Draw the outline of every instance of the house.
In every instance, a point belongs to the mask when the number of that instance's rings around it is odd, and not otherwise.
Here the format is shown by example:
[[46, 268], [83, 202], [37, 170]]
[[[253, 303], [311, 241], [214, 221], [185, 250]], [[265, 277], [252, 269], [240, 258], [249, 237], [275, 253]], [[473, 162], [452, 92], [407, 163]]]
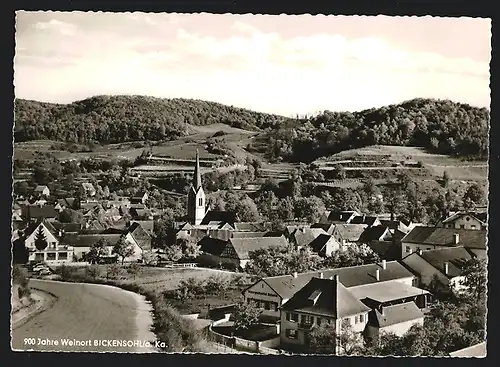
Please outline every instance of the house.
[[330, 211], [326, 210], [321, 216], [319, 222], [321, 224], [348, 224], [355, 217], [361, 215], [356, 211]]
[[[227, 241], [213, 239], [209, 240], [205, 240], [200, 244], [203, 252], [206, 252], [214, 263], [226, 268], [233, 269], [244, 269], [249, 260], [249, 252], [261, 249], [277, 246], [288, 246], [289, 244], [285, 237], [281, 236], [282, 237], [267, 237], [245, 238], [232, 238]], [[226, 243], [225, 244], [221, 251], [222, 242]], [[215, 244], [215, 246], [209, 245], [207, 243]]]
[[303, 229], [297, 229], [291, 233], [291, 234], [288, 238], [290, 243], [294, 245], [296, 249], [300, 249], [311, 244], [316, 238], [321, 235], [329, 235], [324, 229], [320, 228], [305, 228]]
[[145, 205], [149, 197], [148, 193], [144, 191], [139, 191], [130, 199], [130, 203], [133, 204], [140, 204]]
[[208, 236], [201, 239], [198, 243], [201, 253], [197, 260], [198, 263], [208, 266], [221, 268], [223, 264], [222, 263], [221, 256], [228, 243], [228, 240], [209, 237]]
[[232, 226], [232, 228], [233, 226], [235, 231], [242, 232], [260, 232], [265, 231], [265, 227], [261, 223], [253, 222], [234, 222]]
[[51, 224], [57, 231], [63, 235], [66, 233], [79, 233], [82, 229], [83, 225], [80, 223], [62, 223], [58, 221], [52, 221]]
[[362, 243], [362, 235], [368, 226], [369, 225], [363, 224], [337, 224], [332, 234], [339, 243], [343, 246], [347, 246], [353, 244], [358, 244]]
[[328, 257], [332, 255], [332, 253], [341, 249], [342, 249], [342, 245], [338, 242], [334, 236], [326, 234], [321, 234], [308, 244], [308, 245], [312, 250], [314, 252], [320, 255], [320, 256], [324, 256]]
[[401, 261], [409, 269], [418, 276], [420, 286], [427, 286], [435, 279], [445, 286], [454, 286], [459, 288], [460, 282], [462, 278], [462, 270], [465, 263], [475, 257], [471, 251], [461, 245], [457, 247], [443, 248], [434, 250], [414, 252], [402, 259]]
[[481, 213], [472, 212], [464, 211], [452, 213], [452, 214], [441, 222], [440, 222], [439, 226], [445, 228], [463, 229], [472, 230], [487, 230], [487, 212]]
[[382, 260], [380, 264], [370, 264], [311, 272], [262, 278], [247, 288], [242, 292], [246, 303], [252, 301], [262, 309], [265, 316], [279, 318], [279, 314], [278, 309], [301, 288], [314, 277], [330, 278], [338, 274], [341, 282], [348, 288], [368, 284], [395, 281], [401, 282], [410, 286], [416, 283], [414, 274], [397, 261], [386, 261]]
[[248, 238], [267, 237], [274, 237], [268, 232], [236, 232], [231, 231], [230, 234], [230, 238]]
[[225, 211], [218, 211], [210, 210], [208, 211], [207, 211], [200, 224], [203, 225], [207, 225], [211, 222], [217, 222], [227, 224], [234, 228], [235, 223], [238, 222], [237, 217], [235, 212]]
[[74, 257], [75, 261], [80, 261], [85, 260], [85, 257], [89, 252], [93, 245], [101, 240], [105, 241], [106, 245], [107, 256], [111, 255], [114, 246], [121, 236], [121, 234], [104, 234], [99, 233], [95, 234], [67, 234], [61, 238], [61, 243], [73, 247], [74, 251]]
[[29, 254], [28, 261], [45, 262], [48, 264], [54, 264], [54, 265], [73, 261], [73, 248], [69, 245], [60, 243], [59, 233], [48, 220], [40, 220], [37, 222], [31, 223], [24, 232], [23, 236], [25, 249], [26, 248]]
[[130, 216], [135, 220], [153, 220], [153, 215], [150, 209], [142, 208], [137, 208], [132, 205], [129, 211]]
[[367, 229], [361, 234], [361, 242], [369, 246], [380, 258], [388, 260], [395, 260], [400, 259], [401, 240], [405, 235], [405, 233], [401, 232], [398, 229], [392, 230], [387, 226], [382, 225], [365, 228]]
[[154, 234], [154, 221], [152, 220], [148, 220], [144, 221], [140, 220], [131, 220], [129, 224], [127, 224], [127, 226], [133, 224], [133, 223], [137, 223], [151, 236], [155, 235]]
[[287, 301], [281, 306], [280, 348], [307, 351], [309, 333], [315, 325], [330, 324], [340, 333], [346, 323], [352, 326], [354, 332], [363, 332], [368, 321], [368, 315], [370, 308], [357, 299], [341, 282], [337, 274], [331, 279], [312, 278]]
[[485, 230], [473, 230], [437, 227], [417, 226], [410, 231], [406, 236], [402, 238], [401, 259], [414, 252], [421, 250], [425, 251], [458, 246], [463, 246], [470, 250], [479, 258], [483, 259], [487, 258], [486, 247], [487, 238]]
[[336, 225], [334, 224], [327, 224], [315, 223], [310, 226], [311, 229], [321, 229], [326, 232], [326, 233], [332, 235], [336, 227]]
[[468, 358], [475, 357], [479, 358], [480, 357], [486, 357], [487, 353], [487, 349], [486, 342], [482, 342], [472, 346], [459, 350], [449, 353], [450, 357]]
[[135, 222], [130, 225], [130, 227], [125, 231], [124, 236], [125, 240], [134, 246], [134, 254], [125, 259], [125, 261], [133, 261], [142, 258], [142, 252], [151, 250], [152, 246], [152, 238], [144, 228], [139, 223]]
[[413, 302], [406, 302], [404, 303], [373, 309], [368, 315], [368, 322], [364, 334], [365, 339], [370, 343], [377, 343], [381, 333], [391, 333], [400, 337], [404, 335], [412, 326], [417, 325], [423, 326], [424, 320], [424, 314], [420, 308]]
[[45, 185], [39, 185], [35, 188], [34, 193], [34, 195], [37, 197], [49, 197], [50, 195], [50, 189]]
[[81, 185], [81, 187], [85, 195], [89, 197], [93, 197], [96, 195], [96, 191], [94, 185], [91, 183], [87, 182], [83, 182]]

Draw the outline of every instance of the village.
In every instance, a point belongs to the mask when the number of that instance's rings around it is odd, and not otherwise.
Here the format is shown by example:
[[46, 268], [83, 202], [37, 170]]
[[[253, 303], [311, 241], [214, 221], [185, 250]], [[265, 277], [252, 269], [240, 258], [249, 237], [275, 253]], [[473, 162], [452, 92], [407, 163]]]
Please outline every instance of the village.
[[[166, 238], [168, 242], [159, 247], [155, 237], [155, 225], [164, 209], [149, 206], [148, 192], [140, 191], [129, 197], [118, 197], [113, 200], [95, 200], [96, 190], [91, 182], [81, 182], [80, 189], [85, 200], [70, 198], [54, 198], [47, 185], [39, 185], [28, 197], [16, 197], [13, 206], [13, 234], [14, 262], [27, 265], [35, 277], [50, 277], [59, 267], [117, 263], [170, 268], [201, 268], [243, 275], [255, 264], [259, 254], [272, 254], [273, 249], [285, 249], [302, 257], [298, 261], [331, 258], [340, 253], [364, 251], [373, 255], [356, 266], [326, 268], [321, 266], [304, 271], [274, 276], [253, 276], [251, 281], [240, 293], [250, 310], [241, 310], [241, 305], [212, 306], [201, 325], [209, 328], [210, 339], [233, 349], [239, 344], [243, 350], [264, 353], [293, 353], [310, 352], [311, 332], [322, 325], [330, 325], [338, 333], [352, 333], [373, 344], [384, 332], [402, 336], [416, 325], [422, 326], [430, 307], [435, 301], [431, 289], [450, 287], [458, 292], [463, 288], [464, 264], [474, 259], [486, 260], [487, 212], [481, 209], [450, 212], [435, 226], [399, 220], [392, 215], [366, 215], [350, 208], [321, 212], [317, 223], [284, 222], [281, 231], [269, 230], [265, 222], [240, 222], [237, 213], [212, 209], [207, 202], [197, 152], [193, 170], [193, 179], [187, 198], [187, 212], [184, 217], [176, 219]], [[256, 331], [248, 340], [238, 336], [238, 315], [247, 312], [254, 320], [242, 327]], [[188, 258], [167, 256], [168, 249], [180, 244], [192, 252]], [[335, 355], [345, 353], [351, 342], [336, 338], [331, 347]], [[81, 221], [61, 220], [61, 214], [69, 209], [80, 214]], [[474, 346], [481, 350], [485, 343]]]

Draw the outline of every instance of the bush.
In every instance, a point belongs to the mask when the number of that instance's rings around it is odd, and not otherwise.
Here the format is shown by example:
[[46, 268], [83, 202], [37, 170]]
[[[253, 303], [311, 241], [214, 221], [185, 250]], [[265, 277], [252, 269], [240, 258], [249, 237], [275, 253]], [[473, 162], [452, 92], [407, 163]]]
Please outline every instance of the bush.
[[18, 290], [17, 290], [19, 299], [20, 298], [31, 295], [31, 291], [29, 287], [29, 280], [27, 277], [26, 270], [21, 267], [18, 265], [14, 265], [12, 271], [12, 282], [14, 285], [18, 285]]
[[229, 277], [219, 274], [215, 275], [211, 275], [206, 281], [204, 289], [207, 293], [224, 295], [230, 289], [231, 285], [231, 281]]
[[100, 277], [101, 275], [101, 271], [98, 265], [90, 265], [85, 268], [85, 274], [87, 278], [91, 279], [95, 279]]
[[194, 277], [192, 277], [185, 280], [181, 280], [177, 289], [175, 292], [175, 297], [180, 300], [184, 300], [194, 298], [206, 292], [206, 283], [202, 280], [200, 280]]

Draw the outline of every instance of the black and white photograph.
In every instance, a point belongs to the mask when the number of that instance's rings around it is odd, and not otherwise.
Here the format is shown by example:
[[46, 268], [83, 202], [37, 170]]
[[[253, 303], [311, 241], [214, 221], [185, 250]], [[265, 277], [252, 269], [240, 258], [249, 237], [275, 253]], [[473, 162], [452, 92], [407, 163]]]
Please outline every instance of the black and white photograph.
[[22, 352], [59, 352], [182, 353], [297, 356], [310, 355], [384, 357], [487, 357], [488, 241], [491, 19], [479, 17], [294, 15], [55, 11], [17, 11], [15, 22], [11, 245], [11, 350]]

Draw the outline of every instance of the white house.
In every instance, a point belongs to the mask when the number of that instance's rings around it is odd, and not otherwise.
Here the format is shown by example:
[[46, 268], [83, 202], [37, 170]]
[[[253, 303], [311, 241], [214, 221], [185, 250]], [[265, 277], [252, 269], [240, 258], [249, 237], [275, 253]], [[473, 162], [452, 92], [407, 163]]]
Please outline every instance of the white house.
[[66, 244], [61, 244], [59, 238], [59, 233], [47, 220], [43, 220], [29, 226], [24, 233], [24, 243], [29, 253], [28, 261], [38, 261], [56, 265], [73, 261], [73, 247]]

